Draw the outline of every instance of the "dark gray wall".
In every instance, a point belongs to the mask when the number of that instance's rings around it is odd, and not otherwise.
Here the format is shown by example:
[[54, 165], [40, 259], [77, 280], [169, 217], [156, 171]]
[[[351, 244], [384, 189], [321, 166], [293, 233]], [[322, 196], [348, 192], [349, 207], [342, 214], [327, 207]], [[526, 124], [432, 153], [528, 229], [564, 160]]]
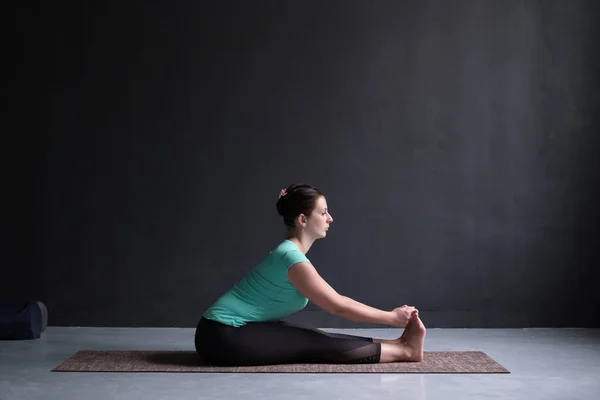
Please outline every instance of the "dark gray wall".
[[[3, 298], [39, 298], [49, 306], [51, 325], [194, 327], [203, 310], [282, 240], [284, 232], [274, 208], [279, 190], [292, 182], [307, 182], [324, 189], [335, 221], [326, 240], [316, 242], [308, 255], [325, 278], [340, 292], [373, 306], [389, 309], [406, 303], [418, 306], [428, 327], [599, 326], [597, 276], [599, 238], [598, 83], [597, 27], [599, 8], [596, 1], [274, 1], [168, 2], [153, 4], [44, 5], [17, 10], [16, 76], [11, 82], [21, 133], [7, 152], [4, 240], [4, 264], [16, 274], [1, 281]], [[289, 319], [323, 327], [358, 326], [326, 315], [311, 305]]]

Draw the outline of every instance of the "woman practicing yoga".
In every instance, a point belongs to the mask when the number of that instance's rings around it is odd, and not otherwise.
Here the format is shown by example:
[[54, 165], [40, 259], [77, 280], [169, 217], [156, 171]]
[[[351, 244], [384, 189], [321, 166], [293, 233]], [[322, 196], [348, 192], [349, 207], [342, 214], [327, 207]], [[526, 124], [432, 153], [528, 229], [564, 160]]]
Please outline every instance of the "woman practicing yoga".
[[[224, 366], [239, 366], [302, 363], [380, 363], [406, 361], [421, 361], [423, 357], [423, 346], [426, 330], [415, 308], [406, 305], [387, 311], [370, 307], [338, 293], [321, 277], [306, 255], [315, 240], [325, 237], [328, 229], [333, 220], [328, 211], [325, 197], [317, 188], [303, 184], [296, 184], [282, 190], [276, 206], [288, 230], [288, 237], [267, 255], [265, 259], [246, 275], [204, 312], [198, 324], [195, 335], [195, 347], [201, 358], [209, 364]], [[321, 330], [298, 326], [280, 320], [286, 316], [304, 308], [309, 300], [328, 313], [356, 322], [373, 323], [405, 328], [401, 337], [389, 340], [330, 333]]]

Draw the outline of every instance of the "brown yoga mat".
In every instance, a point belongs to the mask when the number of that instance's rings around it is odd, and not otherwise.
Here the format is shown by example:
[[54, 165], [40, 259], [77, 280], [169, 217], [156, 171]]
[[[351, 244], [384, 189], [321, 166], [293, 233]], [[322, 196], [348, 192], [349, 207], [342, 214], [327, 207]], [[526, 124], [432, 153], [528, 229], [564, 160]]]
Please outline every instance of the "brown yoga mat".
[[441, 373], [474, 374], [505, 373], [511, 373], [485, 353], [478, 351], [463, 351], [425, 352], [423, 362], [407, 362], [372, 364], [291, 364], [260, 366], [236, 367], [216, 367], [203, 364], [196, 352], [192, 351], [95, 351], [85, 350], [78, 352], [53, 369], [54, 372], [163, 372], [196, 373], [352, 373]]

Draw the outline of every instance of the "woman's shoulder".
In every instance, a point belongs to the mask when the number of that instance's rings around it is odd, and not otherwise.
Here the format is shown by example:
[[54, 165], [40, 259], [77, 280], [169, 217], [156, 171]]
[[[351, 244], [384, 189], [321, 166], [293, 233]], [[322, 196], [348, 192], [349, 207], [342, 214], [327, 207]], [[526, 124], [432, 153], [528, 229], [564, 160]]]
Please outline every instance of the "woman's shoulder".
[[285, 254], [296, 251], [298, 250], [297, 246], [289, 240], [285, 240], [272, 247], [265, 259], [270, 259], [283, 257]]
[[271, 257], [280, 255], [281, 256], [293, 249], [293, 243], [288, 240], [284, 240], [278, 244], [269, 251], [269, 256]]
[[311, 262], [301, 250], [298, 247], [295, 243], [289, 240], [286, 240], [281, 243], [277, 247], [275, 251], [277, 258], [286, 263], [292, 262]]
[[278, 244], [272, 251], [271, 249], [271, 253], [279, 254], [283, 256], [284, 255], [291, 252], [299, 252], [301, 253], [296, 244], [290, 240], [286, 239]]
[[293, 241], [285, 240], [280, 243], [272, 250], [267, 258], [261, 263], [261, 267], [269, 269], [274, 268], [278, 270], [282, 267], [288, 268], [292, 265], [299, 262], [311, 262], [297, 247]]

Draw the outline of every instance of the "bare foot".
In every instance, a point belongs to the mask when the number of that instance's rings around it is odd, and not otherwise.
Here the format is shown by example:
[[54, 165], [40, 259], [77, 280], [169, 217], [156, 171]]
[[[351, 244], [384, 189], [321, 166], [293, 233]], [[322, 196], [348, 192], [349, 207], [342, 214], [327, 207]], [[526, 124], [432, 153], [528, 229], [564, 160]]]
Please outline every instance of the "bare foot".
[[[394, 340], [399, 343], [404, 343], [409, 331], [411, 330], [411, 326], [414, 324], [415, 320], [414, 315], [409, 321], [403, 332], [403, 334], [398, 338]], [[418, 317], [418, 312], [417, 315]]]
[[381, 355], [380, 362], [384, 363], [387, 362], [419, 362], [423, 360], [423, 348], [426, 331], [425, 326], [416, 314], [409, 322], [403, 334], [400, 338], [393, 340], [380, 341], [381, 345]]
[[410, 355], [410, 361], [422, 361], [423, 357], [424, 340], [426, 335], [426, 329], [419, 317], [416, 314], [411, 320], [399, 341], [409, 349]]

